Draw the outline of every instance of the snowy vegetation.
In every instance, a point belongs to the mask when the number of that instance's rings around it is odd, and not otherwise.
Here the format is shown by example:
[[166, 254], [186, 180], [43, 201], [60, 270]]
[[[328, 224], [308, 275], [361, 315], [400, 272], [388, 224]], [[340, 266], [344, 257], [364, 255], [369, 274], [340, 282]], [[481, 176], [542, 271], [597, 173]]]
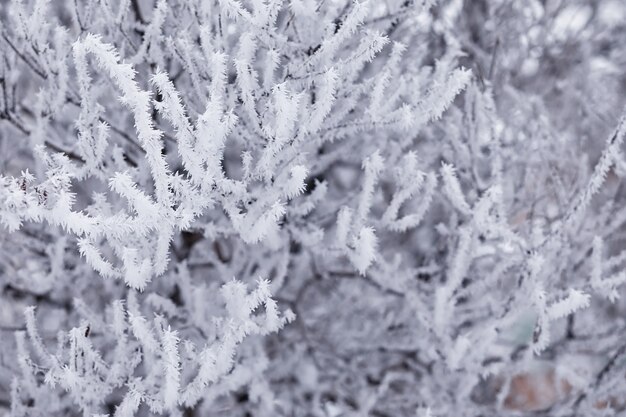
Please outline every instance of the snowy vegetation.
[[626, 306], [621, 298], [626, 280], [626, 157], [623, 150], [626, 131], [626, 52], [626, 4], [615, 0], [16, 0], [0, 3], [0, 412], [12, 416], [272, 416], [359, 417], [536, 415], [563, 416], [618, 415], [626, 411]]

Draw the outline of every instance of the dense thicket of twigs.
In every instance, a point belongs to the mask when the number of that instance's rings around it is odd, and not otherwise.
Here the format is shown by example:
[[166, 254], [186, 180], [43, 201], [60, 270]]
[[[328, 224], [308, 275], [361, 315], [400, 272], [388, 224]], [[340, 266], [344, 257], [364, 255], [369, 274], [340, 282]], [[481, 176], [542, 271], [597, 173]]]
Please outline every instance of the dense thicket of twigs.
[[626, 7], [621, 0], [175, 0], [16, 0], [0, 4], [0, 411], [12, 416], [372, 416], [476, 416], [533, 413], [555, 416], [619, 415], [626, 408], [626, 309], [620, 297], [626, 278], [626, 207], [624, 139]]

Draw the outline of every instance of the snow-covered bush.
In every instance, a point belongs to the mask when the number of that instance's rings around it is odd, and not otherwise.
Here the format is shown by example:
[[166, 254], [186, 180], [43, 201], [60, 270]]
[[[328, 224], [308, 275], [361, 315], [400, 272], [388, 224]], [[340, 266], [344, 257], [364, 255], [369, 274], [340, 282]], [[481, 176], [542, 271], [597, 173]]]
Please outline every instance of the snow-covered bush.
[[479, 416], [541, 411], [550, 415], [588, 415], [623, 412], [626, 405], [626, 308], [620, 298], [626, 278], [624, 155], [626, 78], [620, 40], [626, 36], [626, 7], [618, 0], [529, 1], [485, 0], [17, 0], [1, 5], [0, 116], [0, 408], [13, 416], [145, 416]]

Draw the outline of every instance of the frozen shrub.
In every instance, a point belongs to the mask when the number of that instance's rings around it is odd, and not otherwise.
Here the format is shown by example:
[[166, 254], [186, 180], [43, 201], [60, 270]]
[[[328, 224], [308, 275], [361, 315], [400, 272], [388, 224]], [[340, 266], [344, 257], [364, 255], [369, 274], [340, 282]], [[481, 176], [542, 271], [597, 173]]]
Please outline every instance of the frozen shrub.
[[0, 127], [0, 407], [12, 416], [136, 416], [157, 414], [177, 416], [484, 416], [540, 411], [554, 415], [587, 415], [624, 412], [626, 388], [623, 288], [626, 209], [624, 138], [626, 134], [624, 59], [619, 40], [626, 36], [626, 7], [617, 1], [355, 0], [15, 0], [1, 7]]

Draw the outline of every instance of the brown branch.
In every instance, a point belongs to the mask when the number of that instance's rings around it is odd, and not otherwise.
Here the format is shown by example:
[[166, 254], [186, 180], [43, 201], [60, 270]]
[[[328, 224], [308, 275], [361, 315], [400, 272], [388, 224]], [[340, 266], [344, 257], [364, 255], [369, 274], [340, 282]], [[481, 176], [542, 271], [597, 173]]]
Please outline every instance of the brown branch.
[[31, 69], [33, 71], [43, 79], [47, 79], [47, 74], [46, 74], [41, 70], [35, 67], [35, 65], [26, 58], [15, 46], [10, 40], [4, 32], [2, 35], [3, 38], [11, 48], [16, 54], [16, 55], [22, 59]]

